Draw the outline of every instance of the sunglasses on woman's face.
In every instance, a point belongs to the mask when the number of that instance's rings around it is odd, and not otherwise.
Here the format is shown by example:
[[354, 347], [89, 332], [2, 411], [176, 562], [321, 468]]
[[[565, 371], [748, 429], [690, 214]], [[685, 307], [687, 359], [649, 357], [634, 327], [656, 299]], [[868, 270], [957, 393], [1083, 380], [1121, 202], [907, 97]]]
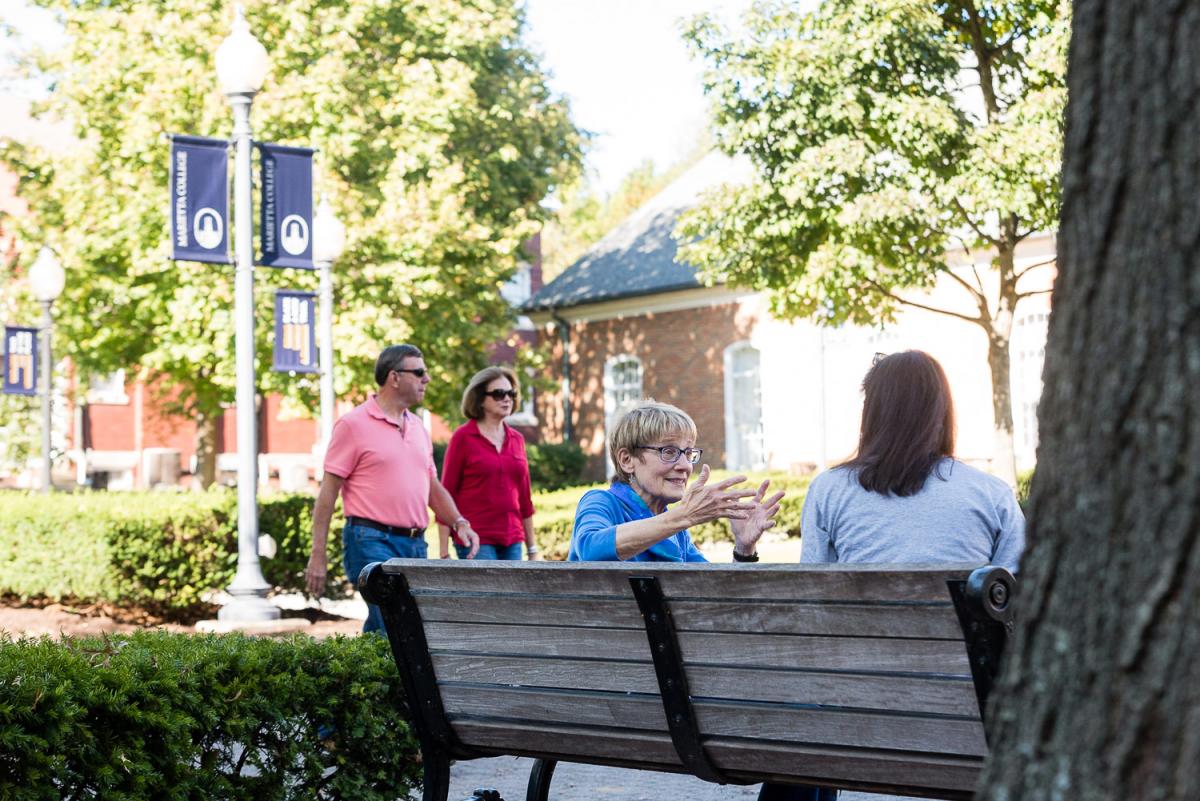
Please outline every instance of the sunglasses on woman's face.
[[495, 401], [500, 402], [507, 398], [515, 400], [518, 394], [516, 390], [495, 389], [482, 393], [486, 396], [490, 397]]

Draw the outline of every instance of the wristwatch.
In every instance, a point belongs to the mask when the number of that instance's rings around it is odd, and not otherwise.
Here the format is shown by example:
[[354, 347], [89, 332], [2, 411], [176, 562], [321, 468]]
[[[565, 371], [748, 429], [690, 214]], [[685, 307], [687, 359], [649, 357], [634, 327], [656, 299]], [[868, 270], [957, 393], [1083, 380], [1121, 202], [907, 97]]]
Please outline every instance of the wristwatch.
[[736, 562], [744, 562], [749, 563], [758, 562], [760, 558], [757, 551], [747, 555], [741, 554], [737, 551], [735, 546], [733, 550], [733, 560]]
[[470, 527], [469, 521], [465, 517], [459, 516], [450, 526], [451, 530], [456, 534], [463, 525]]

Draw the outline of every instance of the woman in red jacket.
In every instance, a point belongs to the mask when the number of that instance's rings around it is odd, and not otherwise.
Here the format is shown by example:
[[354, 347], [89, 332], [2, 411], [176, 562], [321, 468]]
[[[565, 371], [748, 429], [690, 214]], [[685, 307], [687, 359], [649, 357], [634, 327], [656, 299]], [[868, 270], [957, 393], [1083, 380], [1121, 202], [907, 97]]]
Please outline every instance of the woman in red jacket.
[[[528, 559], [537, 559], [539, 552], [535, 541], [529, 471], [523, 436], [504, 422], [514, 412], [520, 397], [519, 384], [513, 371], [507, 367], [493, 366], [480, 371], [472, 377], [463, 395], [461, 411], [468, 420], [453, 433], [444, 458], [442, 483], [454, 499], [459, 510], [480, 536], [480, 548], [474, 559], [520, 560], [523, 542]], [[439, 521], [440, 558], [449, 558], [449, 530], [444, 521]], [[467, 558], [468, 550], [455, 544], [459, 558]]]

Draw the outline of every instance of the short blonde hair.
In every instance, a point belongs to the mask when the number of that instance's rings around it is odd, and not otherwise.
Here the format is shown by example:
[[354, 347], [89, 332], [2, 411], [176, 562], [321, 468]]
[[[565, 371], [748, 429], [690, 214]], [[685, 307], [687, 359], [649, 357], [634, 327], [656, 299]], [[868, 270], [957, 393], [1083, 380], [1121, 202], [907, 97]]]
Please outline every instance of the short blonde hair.
[[465, 418], [479, 421], [483, 416], [483, 402], [487, 385], [498, 378], [506, 378], [517, 393], [513, 406], [514, 410], [519, 406], [520, 398], [520, 386], [514, 371], [506, 366], [490, 366], [476, 373], [470, 380], [464, 392], [460, 409]]
[[656, 402], [652, 399], [644, 399], [629, 409], [619, 418], [609, 437], [609, 453], [615, 470], [613, 481], [628, 484], [631, 476], [622, 470], [617, 456], [623, 449], [636, 456], [636, 446], [655, 444], [665, 437], [673, 435], [696, 442], [697, 428], [691, 417], [679, 408], [669, 404]]

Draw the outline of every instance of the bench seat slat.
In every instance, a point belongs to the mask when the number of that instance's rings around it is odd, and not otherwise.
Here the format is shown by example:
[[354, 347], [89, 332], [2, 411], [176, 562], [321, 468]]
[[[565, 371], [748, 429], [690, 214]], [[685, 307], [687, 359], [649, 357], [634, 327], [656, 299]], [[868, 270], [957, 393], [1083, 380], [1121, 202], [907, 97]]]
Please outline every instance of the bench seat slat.
[[[717, 702], [694, 701], [699, 728], [708, 736], [738, 737], [767, 741], [781, 740], [826, 745], [848, 746], [983, 757], [987, 751], [979, 721], [934, 719], [908, 715], [834, 711], [781, 705], [747, 707]], [[450, 717], [461, 716], [499, 718], [531, 724], [594, 726], [667, 732], [667, 722], [658, 696], [617, 693], [582, 692], [442, 685], [443, 702]]]
[[[705, 743], [706, 751], [715, 764], [730, 775], [768, 776], [777, 781], [798, 780], [842, 788], [969, 801], [972, 797], [983, 765], [980, 758], [893, 753], [885, 751], [806, 746], [786, 743], [767, 744], [713, 737]], [[896, 784], [897, 776], [903, 776], [908, 784]]]
[[578, 728], [522, 724], [509, 721], [491, 721], [474, 719], [452, 718], [454, 729], [462, 742], [470, 746], [495, 749], [498, 753], [539, 757], [550, 755], [570, 761], [599, 764], [615, 764], [674, 772], [684, 772], [669, 735], [630, 730], [582, 730]]
[[[706, 742], [706, 750], [717, 765], [732, 777], [757, 778], [766, 773], [781, 781], [801, 779], [849, 789], [859, 789], [970, 800], [983, 763], [977, 758], [906, 754], [851, 748], [842, 749], [794, 744], [766, 744], [716, 737]], [[455, 731], [465, 744], [497, 753], [540, 757], [549, 756], [575, 762], [623, 766], [673, 772], [684, 772], [668, 735], [617, 729], [585, 731], [577, 728], [470, 719], [454, 720]], [[897, 775], [904, 775], [912, 784], [894, 784]], [[786, 766], [790, 772], [780, 772], [781, 766]]]
[[[926, 638], [962, 641], [961, 629], [951, 603], [917, 605], [822, 603], [762, 603], [761, 607], [726, 601], [683, 601], [672, 601], [671, 606], [680, 631], [754, 631], [780, 634], [839, 635], [852, 630], [858, 636]], [[595, 598], [588, 601], [586, 617], [580, 617], [580, 599], [508, 594], [421, 594], [416, 596], [423, 619], [430, 622], [471, 620], [481, 623], [536, 625], [558, 624], [567, 619], [580, 626], [644, 629], [642, 617], [629, 597]]]
[[[692, 666], [687, 673], [692, 695], [709, 698], [743, 698], [749, 701], [814, 704], [898, 712], [909, 712], [978, 717], [978, 706], [973, 684], [965, 679], [954, 680], [865, 676], [823, 673]], [[436, 673], [440, 682], [468, 682], [550, 688], [570, 688], [601, 691], [659, 693], [657, 680], [652, 664], [570, 659], [464, 655], [440, 653], [433, 658]]]
[[[954, 641], [831, 637], [684, 632], [678, 637], [686, 663], [731, 666], [870, 671], [893, 673], [931, 673], [970, 676], [964, 645]], [[496, 625], [465, 623], [427, 623], [426, 638], [431, 651], [572, 657], [603, 656], [618, 653], [631, 656], [640, 655], [649, 662], [649, 649], [643, 630]]]
[[972, 566], [777, 565], [773, 564], [740, 565], [733, 569], [723, 564], [640, 564], [633, 568], [628, 563], [581, 563], [513, 562], [498, 566], [484, 562], [457, 561], [453, 570], [442, 569], [437, 560], [391, 560], [384, 565], [385, 572], [404, 572], [413, 592], [506, 592], [559, 595], [564, 594], [632, 597], [628, 575], [659, 576], [670, 583], [672, 599], [818, 600], [831, 601], [946, 602], [948, 579], [961, 579]]

